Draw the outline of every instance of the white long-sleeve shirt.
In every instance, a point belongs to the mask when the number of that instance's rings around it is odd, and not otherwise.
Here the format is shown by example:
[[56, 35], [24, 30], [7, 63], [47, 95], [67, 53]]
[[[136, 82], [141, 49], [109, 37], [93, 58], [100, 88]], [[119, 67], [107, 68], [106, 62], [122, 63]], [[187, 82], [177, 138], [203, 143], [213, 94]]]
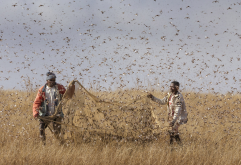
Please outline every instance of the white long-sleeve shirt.
[[179, 92], [178, 91], [176, 95], [171, 95], [169, 92], [163, 99], [159, 99], [153, 96], [152, 100], [162, 105], [163, 105], [167, 104], [167, 108], [169, 116], [172, 120], [173, 123], [177, 122], [179, 124], [184, 124], [186, 123], [188, 119], [187, 118], [188, 114], [186, 110], [186, 107], [184, 99], [181, 93]]
[[55, 98], [54, 93], [56, 92], [56, 88], [54, 86], [52, 87], [46, 86], [46, 91], [45, 95], [47, 100], [48, 107], [48, 111], [46, 113], [47, 116], [50, 116], [54, 114], [55, 112]]

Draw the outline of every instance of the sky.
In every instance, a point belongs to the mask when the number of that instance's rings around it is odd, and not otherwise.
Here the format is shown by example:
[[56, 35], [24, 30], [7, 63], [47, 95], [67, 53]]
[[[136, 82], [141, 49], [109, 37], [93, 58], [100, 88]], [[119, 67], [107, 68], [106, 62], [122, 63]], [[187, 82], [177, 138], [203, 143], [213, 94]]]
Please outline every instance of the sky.
[[39, 1], [27, 0], [1, 1], [0, 12], [0, 89], [17, 89], [24, 90], [30, 88], [39, 89], [46, 81], [46, 72], [53, 71], [57, 76], [57, 82], [66, 86], [71, 80], [76, 79], [82, 82], [84, 86], [88, 88], [92, 87], [101, 90], [112, 90], [130, 88], [152, 89], [165, 91], [173, 80], [180, 81], [180, 90], [188, 90], [200, 92], [217, 92], [221, 93], [232, 92], [239, 92], [241, 80], [240, 73], [241, 68], [240, 53], [241, 36], [240, 19], [241, 3], [236, 0], [205, 0], [201, 1], [187, 0], [85, 0], [78, 1], [62, 0], [43, 0]]

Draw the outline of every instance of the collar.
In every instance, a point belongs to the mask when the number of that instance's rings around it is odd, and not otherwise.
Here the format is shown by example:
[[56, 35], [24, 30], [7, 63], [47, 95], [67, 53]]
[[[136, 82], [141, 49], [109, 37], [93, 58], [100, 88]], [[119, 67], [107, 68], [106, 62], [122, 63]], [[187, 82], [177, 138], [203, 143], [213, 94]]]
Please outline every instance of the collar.
[[46, 89], [48, 90], [52, 89], [56, 88], [54, 87], [56, 86], [50, 87], [46, 85]]
[[[172, 95], [175, 97], [178, 97], [180, 93], [178, 90], [176, 95]], [[169, 98], [172, 94], [173, 93], [168, 93]]]
[[[47, 87], [50, 88], [46, 85], [48, 84], [45, 84], [42, 90], [42, 92], [46, 92], [45, 91]], [[54, 88], [58, 89], [58, 84], [56, 82], [55, 85], [52, 87], [56, 87]]]

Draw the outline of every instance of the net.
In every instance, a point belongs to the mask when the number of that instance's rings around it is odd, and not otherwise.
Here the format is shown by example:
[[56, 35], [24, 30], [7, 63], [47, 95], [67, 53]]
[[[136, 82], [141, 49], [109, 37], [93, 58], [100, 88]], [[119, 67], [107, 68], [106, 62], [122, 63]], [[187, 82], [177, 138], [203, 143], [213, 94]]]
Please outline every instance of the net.
[[129, 98], [119, 99], [119, 100], [112, 98], [108, 100], [106, 99], [102, 99], [87, 91], [79, 81], [70, 82], [66, 91], [61, 101], [57, 107], [54, 115], [46, 117], [41, 117], [44, 121], [49, 122], [53, 120], [61, 109], [61, 107], [65, 117], [61, 123], [62, 125], [62, 132], [64, 135], [65, 139], [84, 140], [99, 136], [100, 138], [107, 137], [121, 138], [134, 139], [150, 139], [155, 138], [164, 130], [168, 127], [163, 127], [154, 112], [150, 103], [150, 99], [146, 98], [146, 94], [133, 96], [129, 94]]

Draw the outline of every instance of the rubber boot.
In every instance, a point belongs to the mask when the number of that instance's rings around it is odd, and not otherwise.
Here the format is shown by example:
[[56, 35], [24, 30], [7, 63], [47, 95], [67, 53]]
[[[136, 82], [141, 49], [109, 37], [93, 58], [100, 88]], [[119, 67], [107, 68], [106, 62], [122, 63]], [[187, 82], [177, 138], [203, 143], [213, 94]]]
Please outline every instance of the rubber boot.
[[181, 145], [182, 143], [181, 144], [181, 140], [179, 136], [180, 135], [175, 135], [175, 139], [178, 144]]
[[174, 136], [172, 135], [170, 135], [170, 144], [173, 144], [174, 140]]
[[46, 141], [45, 130], [40, 130], [40, 137], [43, 143], [44, 146], [46, 143]]

